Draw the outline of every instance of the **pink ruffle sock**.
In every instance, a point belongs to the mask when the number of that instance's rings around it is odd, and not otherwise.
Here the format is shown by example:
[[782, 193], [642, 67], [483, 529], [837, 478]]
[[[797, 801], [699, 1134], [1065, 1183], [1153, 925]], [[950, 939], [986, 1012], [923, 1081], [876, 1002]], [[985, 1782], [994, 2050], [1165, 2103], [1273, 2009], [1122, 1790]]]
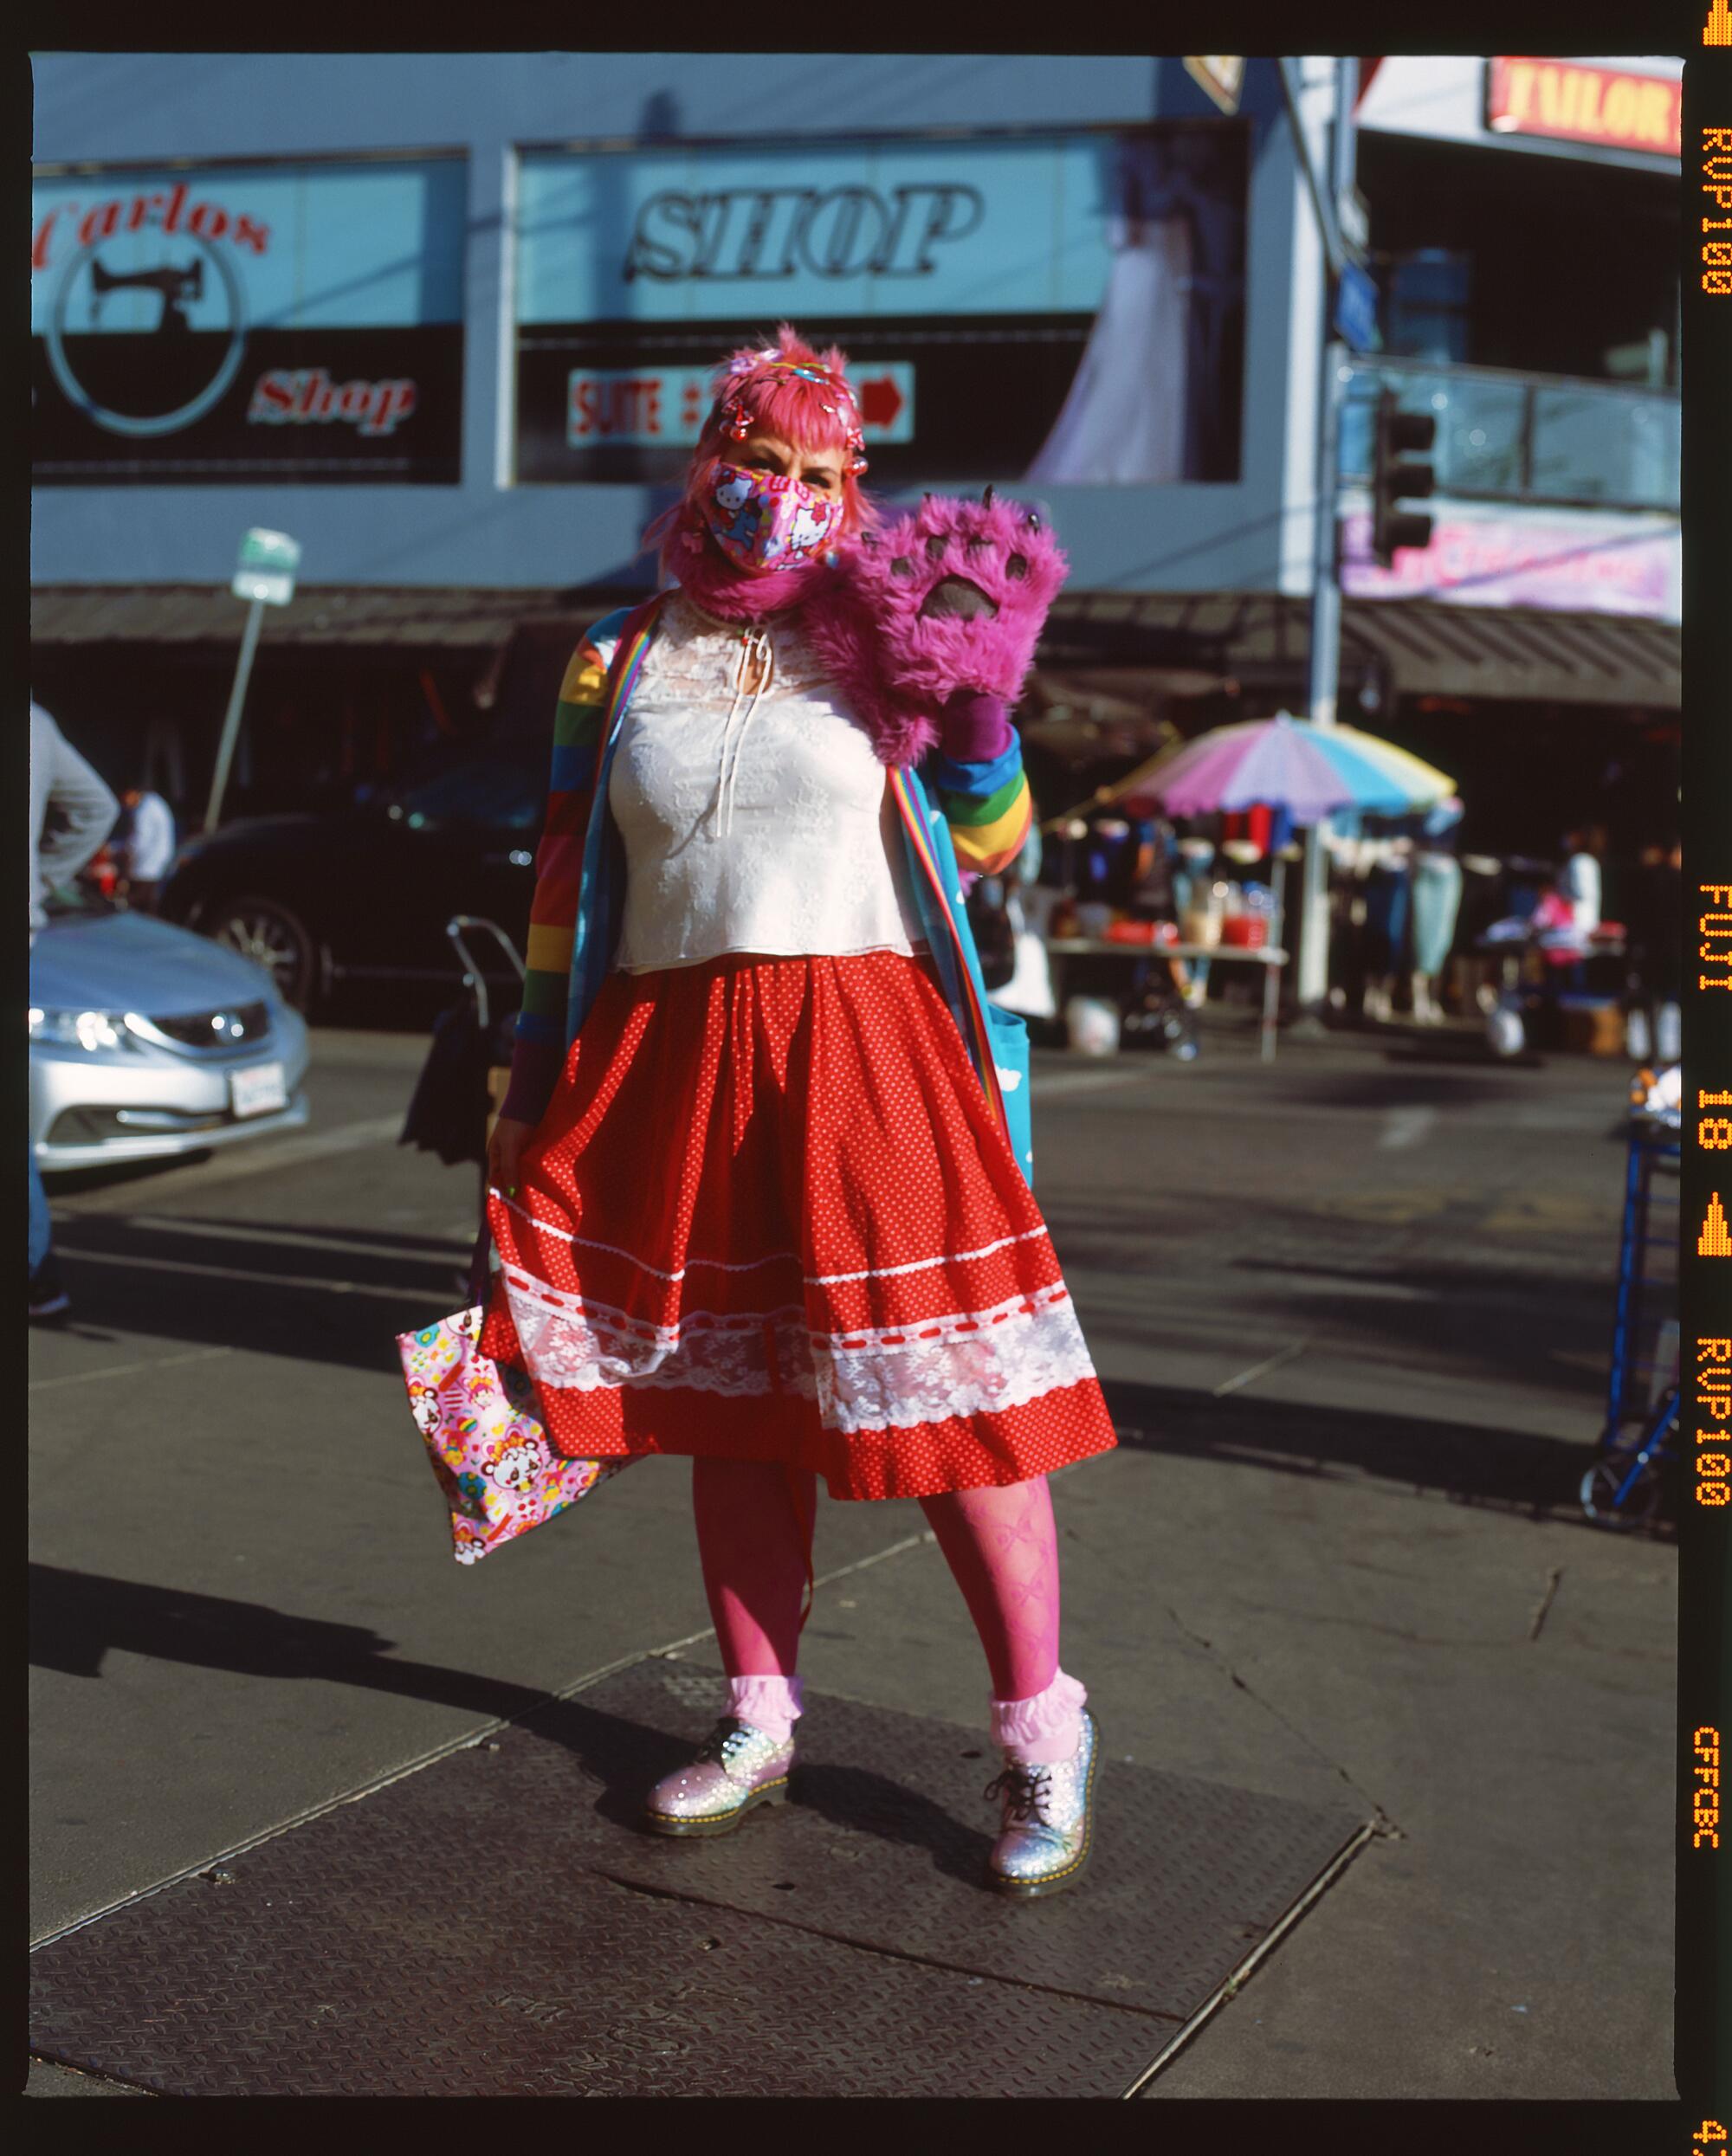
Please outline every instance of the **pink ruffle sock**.
[[991, 1701], [992, 1735], [1009, 1759], [1026, 1765], [1051, 1764], [1074, 1757], [1082, 1733], [1082, 1712], [1088, 1695], [1082, 1684], [1060, 1669], [1045, 1689], [1028, 1699], [1008, 1701], [993, 1698]]
[[750, 1675], [728, 1679], [728, 1713], [770, 1735], [778, 1744], [785, 1742], [803, 1710], [803, 1684], [798, 1676]]

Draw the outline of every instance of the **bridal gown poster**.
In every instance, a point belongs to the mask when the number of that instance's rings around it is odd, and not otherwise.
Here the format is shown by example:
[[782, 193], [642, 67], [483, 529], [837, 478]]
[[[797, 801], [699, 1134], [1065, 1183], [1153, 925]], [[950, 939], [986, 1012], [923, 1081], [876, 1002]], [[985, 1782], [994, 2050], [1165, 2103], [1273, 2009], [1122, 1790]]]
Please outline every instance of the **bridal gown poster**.
[[702, 423], [716, 356], [790, 320], [817, 343], [839, 342], [852, 359], [875, 478], [1135, 486], [1238, 478], [1247, 141], [1241, 125], [1205, 122], [1134, 131], [785, 147], [745, 143], [630, 152], [524, 151], [518, 173], [515, 255], [515, 474], [520, 482], [674, 481]]

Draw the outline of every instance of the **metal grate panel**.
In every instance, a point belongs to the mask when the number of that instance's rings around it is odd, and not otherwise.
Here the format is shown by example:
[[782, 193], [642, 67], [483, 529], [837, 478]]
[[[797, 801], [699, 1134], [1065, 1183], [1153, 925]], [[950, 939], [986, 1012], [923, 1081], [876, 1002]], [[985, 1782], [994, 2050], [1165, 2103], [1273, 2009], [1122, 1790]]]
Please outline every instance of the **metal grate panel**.
[[1099, 1857], [1073, 1893], [1028, 1905], [1001, 1902], [977, 1883], [989, 1822], [979, 1791], [995, 1764], [968, 1730], [812, 1694], [792, 1804], [757, 1813], [723, 1841], [665, 1843], [634, 1830], [643, 1787], [684, 1759], [715, 1715], [721, 1678], [682, 1663], [648, 1660], [500, 1733], [260, 1844], [212, 1876], [188, 1879], [64, 1935], [31, 1956], [31, 2046], [39, 2055], [169, 2095], [1123, 2095], [1354, 1836], [1358, 1820], [1112, 1763], [1103, 1768]]
[[1103, 1727], [1094, 1856], [1084, 1876], [1067, 1893], [1027, 1905], [993, 1895], [981, 1881], [998, 1812], [981, 1794], [1000, 1762], [982, 1733], [832, 1696], [810, 1695], [788, 1806], [753, 1813], [734, 1836], [678, 1842], [630, 1831], [641, 1789], [687, 1758], [719, 1713], [725, 1678], [690, 1664], [647, 1659], [507, 1733], [495, 1760], [514, 1792], [551, 1790], [577, 1760], [585, 1792], [571, 1822], [586, 1862], [614, 1879], [800, 1927], [885, 1953], [902, 1953], [1002, 1982], [1025, 1983], [1185, 2022], [1199, 2011], [1367, 1824], [1350, 1808], [1318, 1809], [1121, 1762]]

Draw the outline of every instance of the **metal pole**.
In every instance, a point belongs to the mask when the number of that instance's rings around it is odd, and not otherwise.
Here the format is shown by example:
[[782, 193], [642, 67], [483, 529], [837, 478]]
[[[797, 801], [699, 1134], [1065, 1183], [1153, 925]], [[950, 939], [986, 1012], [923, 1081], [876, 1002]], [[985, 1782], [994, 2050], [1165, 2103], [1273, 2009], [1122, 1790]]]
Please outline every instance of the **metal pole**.
[[247, 687], [262, 619], [264, 602], [255, 597], [250, 604], [241, 646], [235, 678], [223, 723], [204, 825], [206, 833], [216, 829], [237, 738]]
[[[1334, 203], [1327, 204], [1310, 157], [1289, 61], [1283, 57], [1277, 60], [1277, 70], [1297, 162], [1309, 197], [1323, 246], [1327, 275], [1333, 277], [1339, 268], [1340, 246], [1335, 226]], [[1336, 65], [1336, 114], [1337, 140], [1344, 96], [1342, 74], [1346, 62], [1338, 59]]]
[[[1331, 231], [1321, 214], [1326, 256], [1322, 353], [1319, 388], [1308, 716], [1319, 726], [1334, 726], [1337, 720], [1341, 617], [1337, 509], [1340, 420], [1347, 371], [1348, 349], [1332, 327]], [[1327, 996], [1329, 921], [1326, 817], [1306, 833], [1299, 912], [1302, 931], [1296, 981], [1296, 1001], [1314, 1026]], [[1336, 202], [1352, 184], [1354, 160], [1347, 59], [1337, 59], [1330, 165], [1331, 190]]]
[[[1282, 973], [1285, 971], [1285, 961], [1279, 966], [1265, 964], [1260, 1052], [1260, 1061], [1273, 1062], [1276, 1051], [1276, 1035]], [[1285, 893], [1286, 862], [1278, 854], [1272, 864], [1273, 910], [1270, 927], [1270, 939], [1276, 948], [1283, 948], [1286, 923]]]

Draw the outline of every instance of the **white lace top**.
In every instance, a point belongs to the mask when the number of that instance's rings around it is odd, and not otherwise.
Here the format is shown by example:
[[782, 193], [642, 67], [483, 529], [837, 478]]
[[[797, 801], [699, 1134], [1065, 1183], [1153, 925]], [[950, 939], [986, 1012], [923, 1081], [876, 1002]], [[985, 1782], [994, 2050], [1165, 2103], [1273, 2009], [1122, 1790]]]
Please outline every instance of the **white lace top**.
[[772, 621], [746, 636], [706, 616], [682, 592], [665, 605], [622, 728], [611, 771], [608, 803], [624, 841], [628, 878], [617, 965], [632, 972], [690, 965], [733, 951], [790, 955], [924, 950], [894, 802], [869, 737], [794, 625]]

